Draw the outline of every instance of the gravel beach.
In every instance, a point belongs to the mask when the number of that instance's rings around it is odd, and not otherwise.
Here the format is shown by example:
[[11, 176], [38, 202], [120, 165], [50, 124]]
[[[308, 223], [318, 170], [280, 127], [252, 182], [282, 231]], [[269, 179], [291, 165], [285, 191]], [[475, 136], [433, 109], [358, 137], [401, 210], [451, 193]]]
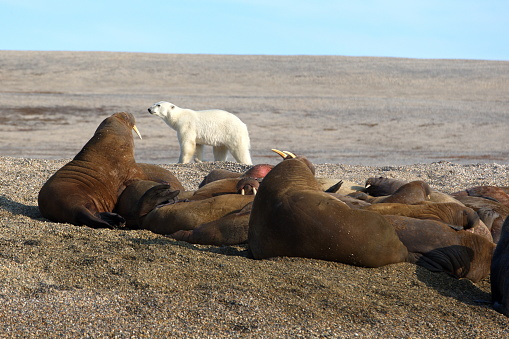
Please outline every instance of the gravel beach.
[[[338, 263], [298, 258], [279, 258], [268, 260], [247, 259], [246, 245], [221, 247], [196, 245], [180, 242], [143, 230], [122, 230], [94, 229], [50, 222], [40, 216], [37, 206], [37, 192], [48, 177], [68, 160], [49, 160], [0, 157], [0, 182], [2, 187], [0, 217], [0, 314], [2, 335], [6, 337], [119, 337], [330, 337], [437, 338], [441, 337], [484, 338], [509, 336], [509, 319], [491, 309], [489, 277], [475, 284], [467, 280], [458, 280], [445, 274], [433, 273], [415, 265], [402, 263], [374, 269], [350, 266]], [[509, 185], [508, 165], [488, 164], [466, 165], [441, 162], [425, 165], [371, 167], [347, 165], [317, 165], [317, 175], [363, 183], [367, 177], [381, 175], [409, 180], [424, 179], [434, 188], [448, 193], [477, 184]], [[202, 177], [214, 167], [242, 171], [246, 166], [228, 162], [212, 162], [200, 164], [161, 165], [176, 174], [188, 190], [196, 188]]]
[[211, 169], [222, 168], [242, 172], [248, 167], [230, 162], [207, 162], [196, 164], [175, 164], [179, 151], [175, 133], [145, 110], [153, 103], [164, 99], [192, 109], [221, 108], [237, 114], [250, 128], [253, 162], [276, 164], [281, 160], [269, 150], [274, 147], [307, 156], [317, 167], [317, 176], [346, 180], [363, 184], [368, 177], [383, 176], [407, 180], [422, 179], [441, 192], [450, 193], [477, 185], [509, 186], [508, 128], [509, 124], [509, 62], [458, 60], [421, 60], [378, 58], [171, 55], [120, 53], [0, 51], [0, 266], [0, 337], [5, 337], [208, 338], [232, 337], [291, 338], [500, 338], [509, 336], [509, 319], [492, 309], [489, 276], [476, 284], [405, 263], [375, 268], [362, 268], [331, 262], [300, 258], [248, 259], [246, 246], [206, 246], [189, 244], [143, 230], [95, 229], [51, 222], [41, 217], [37, 205], [37, 195], [44, 182], [79, 151], [103, 119], [120, 110], [134, 113], [144, 140], [136, 140], [136, 160], [158, 164], [174, 173], [187, 189], [194, 189]]

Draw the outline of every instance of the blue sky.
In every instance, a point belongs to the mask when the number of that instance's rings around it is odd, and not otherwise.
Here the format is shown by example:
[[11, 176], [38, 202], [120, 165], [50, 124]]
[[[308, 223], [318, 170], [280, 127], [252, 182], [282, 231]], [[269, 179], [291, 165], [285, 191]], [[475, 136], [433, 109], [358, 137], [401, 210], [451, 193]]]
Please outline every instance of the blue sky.
[[0, 0], [0, 50], [122, 51], [127, 52], [225, 54], [385, 56], [393, 57], [467, 59], [509, 60], [509, 0], [430, 0], [424, 1], [392, 0], [349, 0], [345, 1], [313, 0], [230, 0], [128, 1], [90, 0], [86, 1], [26, 0]]

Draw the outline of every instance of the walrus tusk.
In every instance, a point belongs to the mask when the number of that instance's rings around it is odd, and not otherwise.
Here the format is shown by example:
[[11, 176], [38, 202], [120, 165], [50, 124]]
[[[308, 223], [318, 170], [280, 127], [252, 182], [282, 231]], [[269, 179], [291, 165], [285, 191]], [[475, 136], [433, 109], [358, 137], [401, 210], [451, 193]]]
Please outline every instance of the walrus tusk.
[[253, 188], [253, 195], [256, 195], [257, 194], [257, 190], [254, 186]]
[[142, 137], [138, 129], [135, 125], [133, 125], [133, 129], [139, 137], [141, 140], [142, 138]]
[[283, 153], [292, 158], [296, 158], [296, 155], [291, 152], [287, 151], [283, 151]]
[[241, 195], [245, 195], [245, 191], [243, 187], [241, 190]]
[[287, 155], [283, 152], [276, 149], [272, 149], [272, 151], [276, 153], [282, 157], [283, 159], [286, 158]]

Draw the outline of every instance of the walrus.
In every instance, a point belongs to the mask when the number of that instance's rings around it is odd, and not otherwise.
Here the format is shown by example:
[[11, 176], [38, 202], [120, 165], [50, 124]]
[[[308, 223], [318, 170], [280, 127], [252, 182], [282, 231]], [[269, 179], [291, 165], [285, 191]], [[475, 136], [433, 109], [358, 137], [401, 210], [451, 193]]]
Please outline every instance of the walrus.
[[[50, 177], [42, 187], [38, 195], [38, 206], [43, 217], [53, 221], [93, 227], [122, 227], [125, 223], [125, 219], [113, 211], [119, 195], [131, 181], [139, 179], [162, 181], [171, 179], [173, 175], [168, 171], [159, 169], [152, 165], [139, 166], [134, 160], [134, 142], [132, 134], [132, 129], [141, 137], [135, 125], [135, 120], [132, 114], [124, 112], [114, 114], [102, 121], [92, 137], [75, 157]], [[158, 176], [165, 177], [160, 180]]]
[[[366, 192], [369, 196], [376, 197], [388, 196], [393, 194], [402, 186], [409, 182], [398, 179], [383, 177], [371, 177], [366, 180], [364, 192]], [[431, 189], [429, 196], [426, 200], [432, 202], [442, 203], [445, 202], [455, 202], [461, 205], [461, 203], [448, 194], [443, 193], [436, 190]]]
[[481, 216], [490, 211], [493, 213], [497, 213], [492, 215], [493, 219], [491, 224], [490, 231], [494, 242], [498, 244], [501, 234], [502, 226], [505, 220], [509, 215], [509, 208], [502, 204], [496, 201], [491, 199], [486, 199], [481, 197], [469, 196], [465, 196], [459, 195], [455, 197], [465, 205], [473, 209]]
[[374, 212], [352, 209], [328, 193], [323, 192], [314, 177], [314, 166], [304, 157], [298, 157], [278, 151], [280, 155], [286, 159], [274, 167], [263, 180], [254, 199], [249, 223], [248, 238], [248, 247], [251, 258], [259, 259], [280, 256], [302, 257], [326, 260], [367, 267], [377, 267], [393, 263], [407, 261], [408, 251], [398, 237], [393, 227], [381, 215]]
[[499, 241], [494, 252], [491, 264], [491, 289], [493, 308], [504, 315], [509, 317], [509, 217], [507, 217], [503, 224]]
[[[155, 186], [161, 185], [161, 183], [149, 180], [136, 180], [127, 186], [120, 195], [117, 202], [115, 207], [114, 212], [122, 216], [126, 221], [126, 227], [133, 228], [139, 228], [138, 221], [138, 207], [139, 201], [146, 192], [150, 189]], [[164, 200], [160, 202], [161, 204]]]
[[491, 259], [496, 245], [481, 236], [462, 230], [458, 231], [454, 230], [441, 221], [417, 219], [403, 216], [385, 215], [384, 217], [392, 224], [399, 238], [409, 251], [408, 261], [416, 264], [434, 272], [445, 272], [457, 278], [465, 278], [477, 282], [489, 275]]
[[362, 207], [366, 210], [370, 210], [385, 215], [397, 215], [410, 217], [420, 219], [426, 219], [442, 221], [445, 223], [458, 226], [462, 229], [471, 229], [479, 224], [480, 219], [476, 212], [473, 209], [453, 203], [435, 203], [413, 204], [414, 205], [397, 203], [380, 203]]
[[372, 197], [363, 192], [351, 193], [350, 196], [360, 199], [365, 200], [370, 203], [374, 204], [379, 203], [392, 203], [413, 204], [417, 204], [425, 201], [429, 201], [429, 197], [431, 192], [431, 188], [427, 183], [423, 181], [418, 180], [406, 183], [400, 186], [395, 192], [390, 195], [386, 196], [382, 196]]
[[405, 216], [414, 218], [441, 221], [445, 223], [455, 230], [464, 230], [476, 234], [485, 238], [491, 242], [494, 242], [489, 228], [485, 225], [476, 212], [471, 208], [454, 203], [427, 203], [410, 205], [406, 204], [390, 203], [381, 203], [372, 205], [362, 208], [372, 211], [377, 212], [383, 215], [394, 215]]
[[402, 186], [408, 182], [402, 180], [384, 177], [371, 177], [366, 180], [365, 185], [365, 192], [370, 195], [374, 197], [381, 196], [385, 196], [392, 195], [398, 189]]
[[253, 166], [243, 173], [237, 173], [225, 170], [213, 170], [203, 179], [198, 188], [193, 194], [188, 197], [189, 200], [195, 200], [206, 199], [215, 196], [225, 194], [256, 194], [259, 183], [273, 167], [273, 165], [263, 164], [258, 164]]
[[455, 197], [471, 196], [484, 198], [490, 200], [498, 202], [509, 208], [509, 194], [502, 188], [495, 186], [475, 186], [467, 189], [463, 191], [452, 193], [451, 195]]
[[216, 220], [200, 225], [192, 230], [181, 230], [169, 235], [176, 240], [183, 241], [195, 244], [212, 245], [222, 246], [242, 244], [247, 242], [250, 214], [252, 206], [252, 202], [246, 205], [239, 211], [232, 212]]
[[139, 200], [136, 210], [137, 223], [139, 228], [147, 229], [158, 234], [170, 235], [180, 230], [191, 230], [201, 225], [218, 219], [232, 212], [240, 210], [254, 199], [252, 195], [225, 194], [206, 199], [193, 201], [183, 201], [175, 200], [168, 204], [164, 203], [178, 197], [179, 192], [172, 189], [170, 185], [161, 184], [148, 189]]
[[192, 195], [188, 196], [188, 199], [192, 201], [207, 199], [213, 197], [221, 195], [229, 194], [246, 195], [252, 195], [256, 194], [258, 188], [260, 183], [257, 179], [253, 178], [245, 178], [239, 177], [237, 178], [229, 178], [217, 180], [209, 183], [196, 190]]
[[229, 170], [223, 169], [215, 169], [211, 171], [207, 174], [199, 185], [198, 188], [202, 187], [209, 183], [219, 180], [229, 178], [250, 177], [258, 179], [263, 177], [275, 166], [267, 164], [258, 164], [253, 166], [243, 173], [235, 172]]

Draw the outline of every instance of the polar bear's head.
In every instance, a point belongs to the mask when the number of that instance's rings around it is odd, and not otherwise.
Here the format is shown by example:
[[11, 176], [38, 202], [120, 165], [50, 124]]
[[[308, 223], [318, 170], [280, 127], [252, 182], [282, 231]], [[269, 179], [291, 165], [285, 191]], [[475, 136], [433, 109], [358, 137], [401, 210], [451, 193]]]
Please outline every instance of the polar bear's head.
[[171, 111], [177, 108], [177, 107], [171, 103], [165, 101], [161, 101], [154, 104], [150, 107], [148, 109], [149, 113], [160, 117], [164, 119], [168, 119], [171, 114]]

